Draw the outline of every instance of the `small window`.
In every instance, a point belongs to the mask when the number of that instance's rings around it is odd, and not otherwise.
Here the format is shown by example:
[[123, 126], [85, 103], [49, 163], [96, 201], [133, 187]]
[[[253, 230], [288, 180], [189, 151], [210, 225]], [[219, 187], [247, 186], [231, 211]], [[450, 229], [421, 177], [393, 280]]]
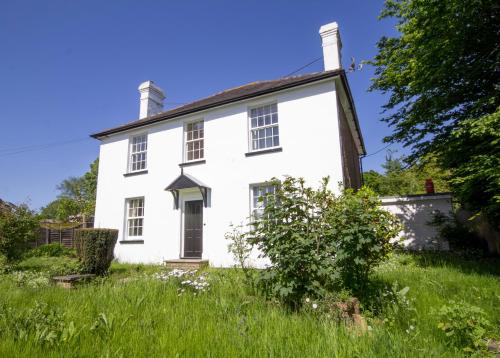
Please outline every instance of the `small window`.
[[127, 202], [126, 215], [127, 213], [127, 233], [128, 237], [139, 237], [143, 235], [144, 221], [144, 198], [135, 198], [133, 199], [128, 199]]
[[250, 109], [250, 139], [251, 143], [250, 146], [252, 151], [260, 150], [273, 147], [277, 147], [280, 145], [279, 138], [278, 113], [277, 108], [277, 104], [271, 104], [259, 107]]
[[261, 184], [256, 185], [251, 185], [251, 213], [254, 218], [259, 217], [263, 214], [264, 208], [268, 205], [269, 195], [274, 195], [275, 191], [275, 187], [271, 185]]
[[130, 148], [129, 153], [130, 151], [129, 166], [129, 172], [134, 172], [144, 170], [146, 170], [147, 166], [147, 134], [142, 134], [144, 135], [135, 136], [130, 139]]
[[195, 122], [185, 124], [185, 161], [190, 161], [199, 160], [204, 158], [204, 120]]

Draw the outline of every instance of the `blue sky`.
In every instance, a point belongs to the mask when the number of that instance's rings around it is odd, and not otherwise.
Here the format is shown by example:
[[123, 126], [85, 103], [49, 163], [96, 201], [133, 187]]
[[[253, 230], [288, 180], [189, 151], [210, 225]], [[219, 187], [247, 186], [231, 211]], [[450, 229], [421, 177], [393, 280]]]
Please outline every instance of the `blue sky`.
[[[343, 45], [343, 63], [346, 68], [352, 55], [358, 60], [372, 58], [376, 53], [376, 42], [382, 35], [394, 35], [394, 22], [376, 20], [383, 4], [383, 0], [307, 1], [200, 1], [21, 1], [3, 1], [0, 7], [0, 125], [0, 198], [16, 203], [26, 202], [33, 208], [41, 208], [57, 196], [56, 185], [69, 176], [81, 176], [98, 154], [99, 142], [88, 137], [91, 133], [133, 120], [138, 117], [139, 103], [137, 85], [146, 80], [154, 80], [167, 94], [167, 108], [213, 94], [219, 91], [253, 81], [281, 77], [323, 55], [318, 30], [321, 25], [334, 21], [339, 23]], [[383, 147], [382, 138], [391, 131], [385, 124], [379, 121], [381, 108], [386, 98], [383, 94], [366, 92], [374, 70], [366, 66], [362, 71], [348, 74], [368, 153], [372, 153]], [[364, 169], [379, 169], [386, 155], [384, 151], [363, 160]], [[323, 70], [321, 60], [300, 72], [313, 72]]]

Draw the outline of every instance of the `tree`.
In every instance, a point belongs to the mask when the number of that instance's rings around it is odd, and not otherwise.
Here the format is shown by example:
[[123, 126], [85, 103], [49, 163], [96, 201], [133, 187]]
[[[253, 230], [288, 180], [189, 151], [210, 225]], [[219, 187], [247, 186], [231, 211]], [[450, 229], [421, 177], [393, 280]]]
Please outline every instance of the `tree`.
[[[399, 142], [413, 150], [407, 159], [408, 163], [415, 163], [424, 156], [433, 153], [442, 167], [450, 169], [454, 178], [454, 186], [462, 201], [472, 198], [471, 187], [481, 188], [487, 195], [475, 206], [480, 210], [487, 208], [500, 194], [498, 185], [484, 187], [484, 185], [492, 185], [494, 181], [475, 181], [480, 177], [461, 177], [465, 174], [461, 169], [470, 160], [468, 143], [482, 141], [477, 135], [489, 135], [483, 131], [473, 134], [464, 128], [469, 121], [476, 121], [495, 112], [500, 104], [499, 86], [500, 73], [498, 65], [500, 58], [500, 6], [496, 0], [386, 0], [381, 18], [393, 17], [398, 20], [399, 37], [383, 37], [378, 43], [379, 52], [371, 63], [377, 67], [370, 90], [379, 90], [390, 94], [389, 100], [384, 106], [384, 120], [395, 130], [384, 140], [388, 142]], [[489, 148], [476, 148], [475, 153], [480, 152], [486, 162], [496, 165], [493, 170], [500, 170]], [[452, 163], [448, 162], [451, 145], [454, 149]], [[477, 166], [477, 170], [481, 171], [488, 168]]]
[[7, 259], [11, 260], [19, 258], [24, 251], [29, 247], [29, 242], [30, 242], [36, 239], [39, 232], [39, 217], [25, 205], [20, 205], [18, 206], [10, 206], [0, 210], [0, 256], [3, 255], [7, 257]]
[[451, 189], [448, 181], [449, 171], [442, 168], [437, 165], [435, 157], [431, 156], [427, 156], [419, 163], [407, 168], [404, 166], [404, 157], [394, 158], [392, 152], [388, 152], [385, 163], [381, 165], [385, 170], [384, 175], [372, 170], [364, 173], [364, 184], [369, 187], [381, 196], [421, 194], [425, 193], [425, 179], [433, 179], [435, 192], [447, 192]]
[[73, 217], [79, 215], [80, 211], [78, 206], [76, 202], [69, 198], [63, 197], [65, 198], [59, 198], [53, 201], [46, 206], [42, 209], [41, 216], [48, 219], [54, 219], [60, 221], [67, 221], [69, 217]]
[[75, 216], [80, 215], [84, 217], [93, 215], [95, 210], [95, 206], [97, 182], [98, 166], [99, 161], [98, 158], [90, 164], [90, 170], [80, 177], [71, 177], [62, 181], [57, 187], [60, 192], [58, 198], [43, 208], [41, 213], [43, 217], [65, 221], [71, 216]]
[[[478, 119], [472, 119], [462, 122], [457, 130], [453, 132], [448, 145], [443, 152], [443, 157], [448, 167], [453, 169], [455, 175], [451, 180], [451, 185], [454, 190], [455, 195], [467, 204], [467, 208], [475, 212], [483, 212], [489, 220], [496, 228], [500, 228], [500, 107], [494, 114], [484, 116]], [[461, 153], [459, 157], [456, 153]]]

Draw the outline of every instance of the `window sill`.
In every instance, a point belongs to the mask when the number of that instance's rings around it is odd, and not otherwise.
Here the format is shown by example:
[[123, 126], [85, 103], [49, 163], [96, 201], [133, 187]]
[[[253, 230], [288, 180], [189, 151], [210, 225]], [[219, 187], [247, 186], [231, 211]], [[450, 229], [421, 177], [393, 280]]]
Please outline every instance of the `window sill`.
[[148, 172], [148, 170], [140, 170], [142, 171], [131, 172], [123, 174], [124, 177], [136, 176], [137, 175], [147, 174]]
[[187, 162], [181, 163], [180, 162], [179, 167], [185, 167], [194, 165], [205, 164], [206, 162], [206, 160], [204, 158], [203, 160], [199, 160]]
[[281, 152], [283, 151], [282, 147], [276, 147], [278, 148], [273, 148], [261, 150], [249, 152], [244, 154], [247, 157], [254, 156], [264, 154], [279, 152]]
[[118, 242], [121, 244], [144, 244], [144, 240], [122, 240]]

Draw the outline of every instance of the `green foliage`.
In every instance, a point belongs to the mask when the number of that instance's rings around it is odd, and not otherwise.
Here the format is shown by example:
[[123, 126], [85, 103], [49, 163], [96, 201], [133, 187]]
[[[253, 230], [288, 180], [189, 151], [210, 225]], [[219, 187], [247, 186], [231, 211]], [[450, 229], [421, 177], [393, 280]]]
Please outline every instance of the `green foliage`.
[[[497, 66], [500, 59], [499, 45], [500, 25], [498, 18], [500, 14], [497, 2], [493, 0], [433, 0], [429, 1], [415, 0], [386, 0], [381, 18], [395, 18], [398, 22], [397, 27], [400, 37], [383, 37], [378, 43], [379, 52], [372, 62], [376, 69], [371, 90], [379, 90], [390, 93], [390, 98], [384, 108], [387, 112], [383, 119], [394, 128], [394, 133], [385, 139], [392, 141], [398, 141], [414, 148], [413, 159], [420, 158], [422, 154], [432, 152], [436, 146], [440, 147], [449, 140], [451, 132], [464, 120], [480, 117], [494, 112], [499, 104]], [[457, 156], [467, 151], [462, 149]]]
[[389, 150], [385, 163], [381, 165], [385, 169], [384, 174], [371, 170], [363, 174], [364, 180], [364, 185], [368, 186], [380, 196], [421, 194], [425, 193], [425, 179], [433, 179], [434, 187], [436, 192], [448, 192], [450, 188], [448, 180], [449, 172], [437, 165], [435, 157], [429, 156], [422, 160], [418, 163], [408, 168], [404, 166], [404, 158], [393, 158], [392, 154]]
[[486, 317], [485, 312], [480, 308], [469, 304], [465, 302], [460, 302], [450, 301], [448, 305], [442, 306], [438, 313], [439, 317], [439, 322], [438, 327], [453, 344], [467, 352], [473, 352], [477, 350], [482, 350], [486, 348], [486, 336], [487, 330], [492, 326]]
[[41, 214], [43, 218], [60, 220], [61, 221], [67, 221], [70, 217], [79, 215], [88, 216], [94, 215], [96, 194], [99, 159], [97, 158], [94, 162], [90, 163], [90, 170], [80, 177], [70, 177], [59, 184], [57, 188], [60, 192], [59, 197], [42, 209]]
[[454, 194], [467, 208], [478, 214], [483, 213], [496, 228], [500, 230], [500, 110], [499, 106], [495, 113], [478, 118], [463, 121], [451, 135], [449, 142], [443, 148], [443, 165], [453, 171], [451, 182]]
[[371, 89], [390, 93], [390, 97], [385, 106], [385, 120], [395, 131], [385, 139], [386, 141], [402, 143], [413, 150], [408, 160], [412, 163], [430, 153], [436, 155], [439, 165], [451, 171], [451, 184], [454, 193], [462, 203], [477, 213], [483, 213], [498, 230], [500, 223], [500, 172], [499, 115], [500, 98], [498, 90], [499, 77], [498, 64], [500, 60], [500, 8], [495, 0], [434, 0], [430, 1], [414, 0], [386, 0], [381, 18], [393, 17], [398, 20], [399, 37], [391, 38], [384, 37], [378, 42], [379, 53], [372, 62], [376, 67], [375, 76]]
[[29, 246], [29, 242], [30, 242], [36, 239], [39, 233], [39, 217], [25, 205], [21, 205], [5, 210], [0, 210], [0, 254], [4, 255], [10, 260], [18, 259]]
[[112, 229], [80, 229], [75, 232], [75, 243], [77, 251], [77, 254], [81, 262], [82, 272], [102, 275], [107, 272], [113, 259], [113, 252], [118, 236], [118, 230]]
[[64, 315], [57, 310], [49, 307], [46, 303], [42, 303], [36, 302], [35, 306], [27, 311], [20, 313], [4, 306], [0, 306], [0, 337], [2, 333], [15, 337], [15, 340], [23, 344], [30, 342], [43, 347], [52, 347], [69, 342], [76, 338], [78, 334], [73, 321], [66, 323], [64, 319]]
[[14, 267], [16, 270], [41, 272], [45, 274], [49, 277], [79, 273], [81, 269], [78, 260], [71, 258], [63, 256], [59, 257], [47, 257], [44, 256], [40, 257], [30, 257], [23, 260], [17, 263]]
[[[458, 351], [437, 328], [439, 321], [435, 310], [451, 300], [465, 301], [484, 310], [493, 325], [487, 337], [500, 340], [500, 288], [498, 284], [499, 264], [490, 258], [471, 261], [448, 254], [446, 261], [441, 254], [433, 253], [431, 262], [421, 263], [428, 253], [414, 254], [396, 254], [375, 269], [370, 281], [392, 290], [393, 282], [398, 281], [397, 291], [411, 287], [406, 296], [417, 311], [414, 334], [408, 334], [405, 327], [381, 322], [388, 316], [384, 311], [367, 317], [365, 308], [362, 313], [371, 329], [365, 335], [323, 315], [317, 317], [314, 313], [322, 308], [323, 301], [312, 299], [308, 305], [313, 313], [301, 311], [291, 314], [281, 305], [273, 304], [260, 295], [250, 295], [243, 285], [240, 270], [208, 268], [212, 288], [202, 295], [185, 294], [179, 295], [178, 286], [147, 277], [162, 269], [157, 266], [145, 265], [142, 273], [136, 272], [136, 265], [112, 263], [110, 274], [105, 280], [97, 280], [70, 291], [54, 286], [34, 290], [18, 286], [4, 275], [0, 279], [0, 357], [7, 357], [157, 357], [168, 356], [207, 357], [388, 357], [461, 357], [466, 354]], [[74, 338], [51, 345], [37, 343], [33, 329], [26, 339], [20, 340], [11, 328], [35, 306], [35, 300], [47, 303], [49, 308], [56, 310], [60, 320], [68, 330], [73, 321]], [[333, 303], [350, 298], [349, 293], [335, 295]], [[99, 325], [99, 329], [91, 330], [95, 323]], [[316, 310], [312, 305], [315, 301], [318, 305]], [[10, 311], [5, 319], [4, 311]]]
[[383, 323], [391, 327], [397, 327], [405, 330], [405, 332], [409, 334], [414, 333], [416, 326], [416, 311], [413, 300], [409, 298], [410, 287], [406, 286], [401, 288], [396, 280], [391, 286], [386, 288], [380, 292], [382, 314], [384, 318]]
[[357, 291], [362, 290], [368, 281], [368, 276], [373, 268], [386, 258], [392, 249], [390, 240], [395, 238], [401, 230], [401, 226], [397, 218], [385, 210], [381, 208], [380, 201], [373, 191], [365, 187], [356, 192], [351, 189], [346, 190], [334, 200], [327, 213], [327, 222], [329, 226], [327, 236], [333, 245], [331, 253], [335, 255], [333, 262], [342, 280], [344, 286]]
[[268, 204], [265, 208], [263, 215], [255, 219], [250, 239], [271, 262], [271, 266], [261, 272], [260, 283], [267, 295], [277, 298], [292, 308], [297, 308], [305, 297], [319, 297], [342, 287], [355, 290], [362, 289], [372, 268], [385, 258], [391, 248], [389, 240], [396, 236], [399, 229], [396, 218], [379, 207], [379, 202], [373, 192], [365, 188], [358, 191], [347, 190], [337, 197], [327, 188], [328, 179], [324, 179], [320, 188], [316, 190], [305, 186], [304, 180], [287, 177], [284, 181], [272, 180], [276, 194], [266, 197]]
[[70, 256], [74, 256], [74, 250], [70, 249], [59, 243], [52, 243], [50, 244], [46, 244], [32, 249], [25, 254], [24, 257], [51, 257]]
[[46, 206], [41, 210], [41, 217], [47, 219], [54, 219], [60, 221], [67, 221], [71, 217], [77, 216], [80, 212], [80, 208], [77, 202], [70, 198], [66, 197], [62, 197], [53, 201]]
[[2, 254], [0, 254], [0, 275], [7, 273], [10, 269], [10, 266], [8, 260], [6, 256]]
[[477, 236], [473, 230], [460, 222], [454, 213], [451, 217], [440, 212], [437, 212], [430, 223], [438, 229], [440, 237], [448, 241], [452, 250], [459, 251], [463, 250], [466, 254], [471, 254], [474, 249], [482, 251], [487, 249], [487, 243]]
[[25, 287], [33, 289], [37, 289], [47, 287], [51, 284], [50, 277], [47, 272], [35, 271], [14, 271], [11, 275], [12, 280], [20, 287]]

